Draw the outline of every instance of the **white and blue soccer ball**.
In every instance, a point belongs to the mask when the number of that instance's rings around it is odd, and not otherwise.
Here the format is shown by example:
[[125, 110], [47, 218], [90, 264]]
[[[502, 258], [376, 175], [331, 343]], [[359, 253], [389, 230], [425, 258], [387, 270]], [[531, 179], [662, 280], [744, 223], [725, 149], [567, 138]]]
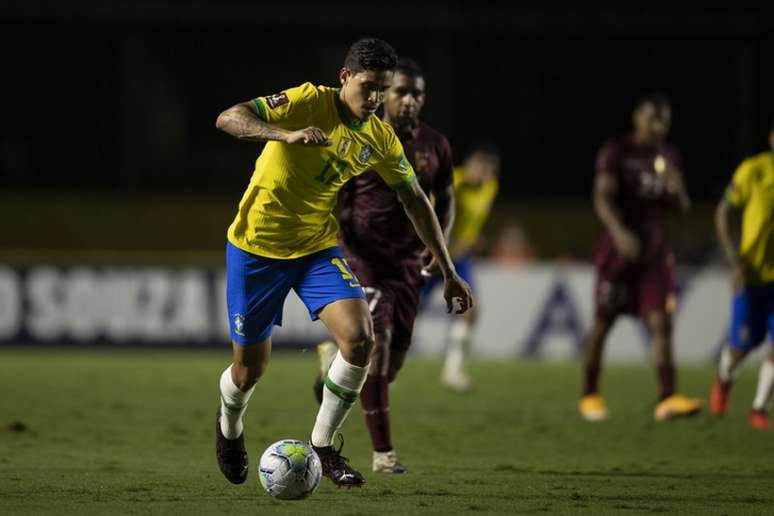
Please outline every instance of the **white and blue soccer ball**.
[[322, 466], [318, 455], [308, 444], [301, 441], [286, 439], [271, 444], [265, 451], [261, 457], [259, 467], [259, 477], [262, 486], [272, 497], [285, 500], [303, 499], [313, 493], [320, 483], [322, 472]]

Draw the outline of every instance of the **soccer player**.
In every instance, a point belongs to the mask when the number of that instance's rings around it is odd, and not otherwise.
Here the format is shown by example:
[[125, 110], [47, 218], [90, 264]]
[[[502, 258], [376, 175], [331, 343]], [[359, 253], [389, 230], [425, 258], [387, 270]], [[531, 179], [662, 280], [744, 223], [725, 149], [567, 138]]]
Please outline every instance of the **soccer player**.
[[[361, 402], [374, 449], [372, 468], [374, 472], [402, 473], [406, 470], [398, 460], [391, 441], [389, 411], [389, 383], [393, 381], [403, 364], [410, 345], [421, 287], [424, 282], [422, 275], [424, 245], [415, 232], [397, 196], [379, 177], [376, 171], [369, 171], [352, 180], [342, 191], [339, 242], [346, 262], [365, 289], [374, 323], [375, 343], [367, 378], [361, 393]], [[391, 86], [385, 94], [383, 121], [393, 127], [417, 176], [417, 180], [423, 191], [434, 197], [436, 213], [444, 229], [450, 224], [453, 211], [452, 159], [450, 146], [446, 138], [418, 119], [425, 100], [425, 80], [420, 67], [412, 60], [402, 57], [398, 62]], [[335, 351], [334, 343], [326, 342], [318, 346], [321, 363], [321, 375], [315, 385], [319, 402], [324, 377]]]
[[[272, 326], [281, 324], [283, 302], [292, 288], [307, 306], [312, 319], [321, 319], [340, 348], [326, 376], [323, 398], [311, 435], [311, 444], [321, 458], [323, 473], [337, 485], [360, 486], [365, 480], [333, 446], [334, 438], [366, 380], [373, 339], [373, 326], [362, 287], [345, 262], [337, 243], [338, 224], [332, 212], [339, 189], [349, 179], [372, 168], [396, 192], [418, 235], [437, 258], [446, 277], [445, 294], [450, 312], [456, 304], [463, 313], [472, 303], [469, 287], [456, 273], [446, 248], [441, 228], [392, 128], [373, 116], [392, 80], [397, 58], [391, 46], [379, 39], [362, 39], [351, 46], [339, 73], [340, 89], [306, 84], [232, 106], [218, 116], [216, 127], [243, 141], [267, 142], [256, 162], [255, 169], [227, 235], [227, 301], [234, 362], [220, 376], [221, 403], [216, 422], [216, 455], [221, 472], [233, 483], [243, 483], [248, 473], [242, 417], [257, 382], [270, 361]], [[375, 226], [372, 231], [388, 231]]]
[[607, 335], [619, 315], [626, 314], [641, 317], [648, 326], [660, 387], [660, 399], [653, 414], [657, 421], [693, 414], [700, 410], [702, 401], [676, 394], [672, 344], [672, 316], [676, 307], [674, 259], [667, 242], [666, 217], [671, 208], [685, 212], [691, 204], [684, 185], [681, 169], [681, 156], [676, 148], [665, 141], [671, 125], [671, 108], [668, 99], [661, 94], [653, 94], [638, 100], [633, 113], [634, 132], [608, 142], [600, 149], [597, 159], [593, 198], [595, 210], [603, 226], [595, 251], [594, 262], [596, 268], [595, 309], [592, 327], [586, 339], [584, 363], [585, 382], [579, 409], [585, 419], [591, 421], [604, 420], [609, 414], [598, 387], [602, 352]]
[[[457, 272], [473, 287], [473, 254], [499, 188], [498, 178], [500, 169], [500, 157], [497, 148], [489, 143], [482, 142], [471, 148], [461, 166], [454, 168], [455, 215], [450, 237], [450, 250]], [[472, 381], [465, 370], [465, 360], [469, 351], [471, 336], [476, 324], [478, 308], [471, 308], [461, 317], [456, 318], [450, 325], [447, 337], [445, 357], [441, 377], [441, 384], [455, 392], [466, 392], [472, 388]], [[423, 290], [423, 296], [428, 295], [441, 279], [436, 275], [428, 280]]]
[[[724, 346], [721, 352], [718, 374], [711, 393], [711, 410], [714, 415], [719, 416], [726, 413], [736, 367], [748, 353], [762, 343], [767, 333], [774, 336], [774, 191], [771, 187], [774, 183], [774, 120], [769, 135], [770, 150], [751, 157], [743, 161], [734, 173], [731, 183], [717, 206], [715, 220], [718, 237], [731, 267], [731, 282], [734, 294], [731, 309], [730, 345]], [[750, 425], [757, 429], [770, 429], [772, 425], [766, 412], [774, 389], [774, 348], [760, 366], [758, 383], [749, 418]], [[742, 211], [741, 237], [737, 250], [731, 236], [729, 215], [734, 208]]]

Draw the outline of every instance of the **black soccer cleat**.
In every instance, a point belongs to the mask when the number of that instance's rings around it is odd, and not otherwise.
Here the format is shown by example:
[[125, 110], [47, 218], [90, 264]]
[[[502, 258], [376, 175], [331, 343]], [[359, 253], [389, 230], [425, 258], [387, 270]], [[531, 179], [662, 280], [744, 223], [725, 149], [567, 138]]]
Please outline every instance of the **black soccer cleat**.
[[340, 487], [361, 487], [366, 481], [362, 474], [353, 468], [348, 463], [348, 458], [344, 457], [340, 454], [344, 443], [343, 436], [339, 435], [341, 443], [337, 450], [333, 446], [319, 447], [311, 446], [319, 456], [322, 466], [322, 474], [332, 480], [334, 484]]
[[313, 389], [316, 401], [320, 404], [322, 403], [323, 397], [324, 383], [323, 379], [319, 376], [317, 376], [314, 384]]
[[246, 481], [248, 474], [248, 458], [244, 444], [244, 432], [237, 438], [232, 440], [225, 437], [221, 431], [220, 422], [221, 412], [219, 408], [216, 414], [216, 454], [219, 468], [225, 477], [233, 484], [240, 484]]

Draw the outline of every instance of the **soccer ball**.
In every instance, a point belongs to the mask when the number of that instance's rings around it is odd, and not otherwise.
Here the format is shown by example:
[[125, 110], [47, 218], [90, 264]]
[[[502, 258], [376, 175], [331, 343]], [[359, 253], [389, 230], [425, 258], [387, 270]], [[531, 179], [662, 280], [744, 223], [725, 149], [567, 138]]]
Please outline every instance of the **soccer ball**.
[[259, 476], [261, 484], [266, 491], [273, 497], [286, 500], [302, 499], [310, 495], [319, 485], [322, 473], [322, 466], [319, 458], [315, 451], [307, 444], [301, 441], [286, 439], [271, 444], [261, 456], [259, 468]]

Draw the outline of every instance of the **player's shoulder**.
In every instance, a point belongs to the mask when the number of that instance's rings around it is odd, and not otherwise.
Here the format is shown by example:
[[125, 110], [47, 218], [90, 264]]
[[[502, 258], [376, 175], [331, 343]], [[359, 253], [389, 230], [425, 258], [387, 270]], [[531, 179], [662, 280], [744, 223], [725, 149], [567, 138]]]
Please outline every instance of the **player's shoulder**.
[[430, 142], [438, 148], [450, 148], [449, 142], [445, 135], [428, 124], [420, 120], [418, 127], [419, 138], [426, 141]]
[[772, 158], [772, 154], [770, 151], [766, 151], [748, 157], [741, 162], [740, 166], [755, 168], [762, 168], [768, 165], [774, 164], [774, 158]]
[[335, 93], [335, 88], [323, 85], [316, 85], [311, 82], [305, 82], [294, 88], [293, 88], [298, 96], [299, 97], [310, 99], [318, 99], [332, 97]]

